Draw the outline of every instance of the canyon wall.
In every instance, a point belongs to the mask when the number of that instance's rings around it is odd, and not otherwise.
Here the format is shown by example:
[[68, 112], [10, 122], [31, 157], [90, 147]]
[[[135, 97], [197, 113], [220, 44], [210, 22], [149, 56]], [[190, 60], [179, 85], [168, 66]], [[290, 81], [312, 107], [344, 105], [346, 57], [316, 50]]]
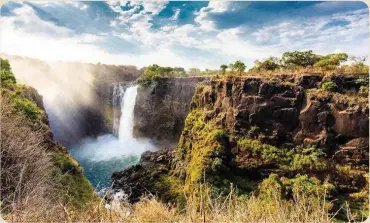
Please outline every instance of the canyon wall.
[[[195, 190], [200, 183], [209, 183], [215, 191], [227, 195], [231, 184], [236, 187], [238, 194], [246, 194], [259, 188], [262, 181], [274, 173], [289, 197], [290, 183], [305, 179], [305, 183], [314, 182], [317, 187], [325, 181], [334, 187], [328, 195], [340, 198], [333, 204], [341, 206], [340, 200], [349, 200], [352, 207], [366, 207], [368, 190], [367, 186], [369, 137], [369, 111], [367, 95], [361, 93], [361, 89], [367, 86], [358, 83], [367, 76], [352, 75], [354, 76], [333, 75], [325, 77], [315, 74], [305, 74], [301, 75], [283, 75], [272, 77], [233, 77], [217, 79], [197, 85], [177, 148], [144, 153], [140, 164], [113, 174], [114, 188], [130, 192], [132, 201], [136, 201], [142, 194], [148, 191], [159, 196], [166, 201], [181, 200], [184, 193]], [[336, 89], [327, 89], [324, 85], [329, 82], [335, 83]]]
[[208, 78], [200, 77], [191, 77], [187, 78], [162, 78], [148, 86], [139, 86], [135, 110], [135, 118], [134, 133], [136, 137], [145, 137], [163, 143], [175, 144], [177, 143], [182, 131], [186, 117], [190, 109], [190, 104], [197, 84], [204, 81], [208, 80]]

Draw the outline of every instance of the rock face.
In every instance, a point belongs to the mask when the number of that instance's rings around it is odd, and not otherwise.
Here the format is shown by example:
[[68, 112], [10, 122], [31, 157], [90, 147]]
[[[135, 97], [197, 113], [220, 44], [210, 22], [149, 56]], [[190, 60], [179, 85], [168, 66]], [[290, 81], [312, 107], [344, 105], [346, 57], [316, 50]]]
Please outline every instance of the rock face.
[[[142, 181], [147, 177], [159, 184], [168, 183], [172, 188], [175, 180], [185, 192], [190, 191], [195, 184], [205, 181], [211, 184], [219, 191], [227, 193], [231, 183], [237, 187], [240, 193], [246, 193], [256, 189], [259, 183], [274, 172], [281, 177], [293, 178], [301, 173], [323, 180], [328, 179], [335, 187], [336, 195], [364, 203], [367, 198], [358, 195], [367, 191], [366, 178], [368, 171], [369, 111], [367, 98], [351, 93], [358, 91], [360, 86], [353, 84], [357, 77], [347, 77], [335, 75], [328, 78], [324, 78], [315, 74], [306, 74], [298, 77], [283, 75], [270, 79], [259, 77], [241, 77], [213, 80], [208, 83], [199, 84], [192, 99], [190, 111], [186, 119], [176, 151], [171, 157], [161, 156], [168, 160], [155, 161], [159, 156], [155, 153], [147, 153], [143, 155], [141, 164], [113, 175], [116, 188], [121, 188], [128, 193], [133, 190], [132, 199], [136, 201], [142, 193], [141, 185], [146, 185], [145, 189], [153, 194], [159, 192], [157, 187]], [[157, 113], [149, 99], [138, 103], [139, 108], [144, 105], [145, 115], [151, 115], [147, 112], [155, 112], [151, 118], [164, 116], [166, 112]], [[322, 84], [328, 81], [336, 82], [337, 92], [332, 92], [320, 88]], [[163, 178], [169, 175], [175, 179], [163, 182]], [[158, 94], [155, 90], [166, 90], [162, 88], [149, 91]], [[347, 79], [352, 81], [337, 81]]]
[[135, 118], [134, 133], [136, 137], [146, 137], [163, 143], [176, 144], [181, 134], [184, 124], [185, 119], [190, 109], [190, 104], [197, 84], [206, 80], [206, 78], [200, 77], [192, 77], [188, 78], [162, 78], [157, 82], [147, 87], [139, 87], [135, 108]]
[[[164, 194], [168, 193], [166, 186], [157, 184], [159, 182], [164, 179], [160, 179], [164, 175], [168, 175], [171, 168], [172, 161], [174, 156], [174, 150], [170, 149], [163, 149], [155, 152], [150, 152], [148, 151], [142, 154], [140, 164], [131, 167], [121, 172], [116, 172], [112, 174], [112, 181], [115, 189], [120, 189], [126, 192], [129, 196], [130, 202], [135, 202], [139, 200], [140, 196], [151, 192], [160, 193], [163, 199]], [[146, 189], [150, 187], [150, 191]]]

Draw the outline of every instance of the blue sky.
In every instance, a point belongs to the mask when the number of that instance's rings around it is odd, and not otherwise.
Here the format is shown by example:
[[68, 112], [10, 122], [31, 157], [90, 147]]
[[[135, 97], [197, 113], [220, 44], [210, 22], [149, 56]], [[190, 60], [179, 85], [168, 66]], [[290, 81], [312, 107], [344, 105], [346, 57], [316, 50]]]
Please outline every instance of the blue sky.
[[3, 53], [39, 58], [45, 60], [59, 60], [114, 64], [130, 64], [140, 67], [155, 63], [159, 65], [206, 68], [218, 68], [220, 64], [228, 64], [236, 60], [243, 60], [250, 68], [254, 60], [280, 55], [286, 51], [311, 49], [320, 54], [339, 52], [346, 52], [351, 55], [362, 56], [367, 55], [369, 47], [368, 42], [369, 35], [368, 6], [362, 2], [294, 2], [224, 2], [220, 1], [204, 2], [200, 1], [192, 2], [145, 1], [89, 2], [39, 2], [8, 2], [1, 7], [0, 34], [0, 48]]

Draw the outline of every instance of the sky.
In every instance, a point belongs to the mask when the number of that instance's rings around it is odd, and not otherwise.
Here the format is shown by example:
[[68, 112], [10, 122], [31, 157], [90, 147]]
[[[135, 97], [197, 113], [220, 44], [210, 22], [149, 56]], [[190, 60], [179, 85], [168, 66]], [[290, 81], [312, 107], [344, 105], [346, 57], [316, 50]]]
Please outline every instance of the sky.
[[209, 2], [197, 1], [192, 2], [172, 1], [151, 1], [61, 2], [34, 1], [32, 2], [7, 2], [1, 8], [0, 31], [0, 52], [15, 55], [26, 56], [48, 61], [56, 60], [111, 64], [134, 65], [141, 67], [156, 63], [163, 66], [178, 66], [186, 68], [217, 69], [222, 64], [228, 64], [238, 60], [245, 62], [247, 67], [251, 67], [256, 59], [262, 59], [271, 56], [280, 56], [284, 52], [298, 50], [311, 50], [320, 54], [343, 52], [356, 56], [364, 56], [368, 54], [369, 44], [369, 9], [364, 2], [304, 2], [300, 1], [278, 2], [236, 2], [214, 1]]

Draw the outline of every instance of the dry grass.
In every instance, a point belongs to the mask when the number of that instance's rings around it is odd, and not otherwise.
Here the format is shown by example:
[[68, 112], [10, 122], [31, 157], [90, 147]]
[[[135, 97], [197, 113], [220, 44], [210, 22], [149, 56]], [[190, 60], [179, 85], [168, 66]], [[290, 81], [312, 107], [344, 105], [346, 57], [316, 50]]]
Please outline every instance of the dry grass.
[[53, 183], [50, 177], [53, 164], [43, 145], [43, 138], [44, 130], [34, 130], [27, 124], [27, 120], [23, 117], [15, 114], [16, 113], [8, 98], [4, 97], [1, 104], [1, 158], [1, 213], [11, 213], [11, 217], [20, 216], [26, 217], [32, 215], [38, 218], [38, 215], [44, 215], [46, 211], [39, 211], [45, 209], [46, 206], [52, 212], [53, 202], [50, 198], [46, 198], [48, 194], [52, 193]]
[[325, 201], [325, 197], [319, 197], [307, 196], [301, 193], [294, 194], [294, 199], [289, 201], [280, 198], [277, 194], [268, 198], [261, 196], [251, 195], [250, 197], [240, 198], [232, 190], [228, 196], [224, 197], [212, 197], [208, 186], [201, 185], [193, 195], [187, 196], [185, 208], [165, 204], [159, 201], [153, 196], [142, 197], [141, 201], [133, 205], [121, 200], [111, 205], [110, 209], [103, 208], [103, 203], [92, 204], [91, 209], [72, 218], [69, 218], [70, 221], [97, 222], [132, 222], [136, 223], [153, 222], [333, 222], [333, 216], [329, 212], [331, 204]]

